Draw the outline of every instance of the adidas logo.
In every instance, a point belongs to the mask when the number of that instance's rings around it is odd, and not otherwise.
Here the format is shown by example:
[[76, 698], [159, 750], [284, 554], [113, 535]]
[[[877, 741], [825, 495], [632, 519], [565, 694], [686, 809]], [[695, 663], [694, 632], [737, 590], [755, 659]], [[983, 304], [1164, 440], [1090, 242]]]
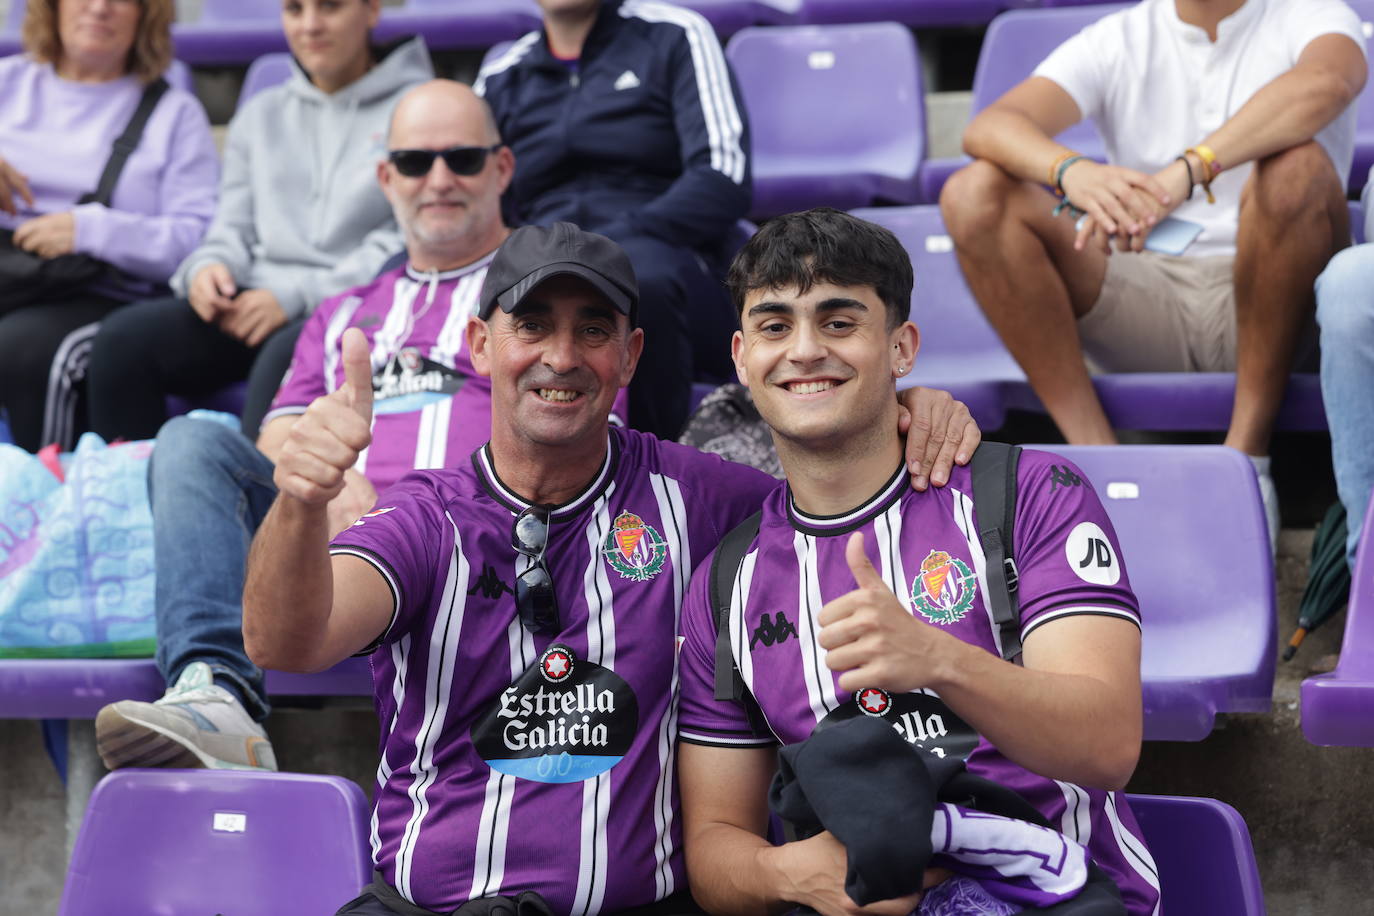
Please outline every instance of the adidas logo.
[[632, 70], [626, 70], [617, 79], [614, 84], [614, 90], [621, 91], [636, 88], [641, 85], [640, 80]]

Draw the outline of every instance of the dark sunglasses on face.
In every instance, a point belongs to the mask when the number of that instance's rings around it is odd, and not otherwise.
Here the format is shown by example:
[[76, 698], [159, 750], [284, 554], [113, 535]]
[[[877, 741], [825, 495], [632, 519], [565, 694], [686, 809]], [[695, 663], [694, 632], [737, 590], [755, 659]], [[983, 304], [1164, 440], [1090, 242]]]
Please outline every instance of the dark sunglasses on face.
[[516, 516], [511, 535], [512, 546], [519, 553], [533, 561], [530, 568], [516, 578], [516, 601], [522, 625], [532, 633], [545, 635], [557, 633], [561, 628], [559, 611], [551, 577], [545, 559], [549, 535], [549, 511], [541, 506], [529, 506]]
[[459, 176], [473, 176], [484, 168], [488, 155], [501, 148], [501, 143], [488, 147], [456, 146], [442, 150], [412, 149], [398, 149], [389, 151], [388, 158], [402, 176], [413, 178], [423, 177], [428, 174], [436, 157], [441, 157], [450, 171]]

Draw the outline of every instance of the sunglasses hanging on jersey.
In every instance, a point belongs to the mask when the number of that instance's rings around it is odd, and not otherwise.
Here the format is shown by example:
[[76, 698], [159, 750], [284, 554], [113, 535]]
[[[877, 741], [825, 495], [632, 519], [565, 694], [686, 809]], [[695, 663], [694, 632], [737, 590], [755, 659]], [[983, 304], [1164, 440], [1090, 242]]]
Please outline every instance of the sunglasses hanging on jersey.
[[550, 635], [559, 632], [561, 625], [559, 611], [551, 577], [545, 559], [549, 536], [549, 510], [541, 506], [529, 506], [516, 516], [512, 530], [511, 541], [514, 549], [532, 561], [531, 567], [517, 577], [515, 594], [522, 625], [533, 634]]
[[489, 147], [457, 146], [442, 150], [412, 149], [398, 149], [389, 151], [388, 158], [402, 176], [413, 178], [423, 177], [429, 173], [436, 157], [442, 158], [450, 171], [459, 176], [469, 176], [477, 174], [483, 169], [490, 154], [500, 149], [502, 144], [497, 144]]

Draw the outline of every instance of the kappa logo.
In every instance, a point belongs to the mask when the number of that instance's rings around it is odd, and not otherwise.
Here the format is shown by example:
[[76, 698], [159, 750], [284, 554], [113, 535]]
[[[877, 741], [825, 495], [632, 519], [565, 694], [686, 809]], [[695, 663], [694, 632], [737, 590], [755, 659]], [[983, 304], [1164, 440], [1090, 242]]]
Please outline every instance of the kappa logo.
[[643, 582], [654, 578], [663, 567], [667, 557], [667, 546], [662, 536], [638, 515], [624, 510], [615, 519], [603, 547], [603, 552], [610, 566], [626, 579]]
[[490, 565], [486, 565], [472, 587], [466, 592], [470, 596], [475, 595], [480, 591], [483, 598], [490, 599], [495, 599], [506, 593], [514, 594], [513, 589], [499, 578], [495, 568]]
[[760, 623], [751, 636], [750, 649], [754, 648], [761, 641], [766, 648], [784, 642], [789, 637], [798, 637], [797, 631], [792, 623], [786, 619], [784, 612], [779, 611], [770, 619], [769, 613], [763, 612]]
[[1072, 471], [1067, 465], [1062, 468], [1057, 465], [1050, 465], [1051, 474], [1050, 479], [1052, 493], [1061, 488], [1069, 488], [1081, 486], [1083, 482], [1082, 478]]
[[921, 563], [920, 572], [912, 584], [912, 601], [917, 610], [930, 622], [941, 625], [950, 625], [962, 619], [972, 605], [976, 592], [976, 577], [967, 564], [943, 550], [932, 550]]
[[554, 646], [547, 649], [540, 659], [540, 669], [545, 679], [551, 683], [558, 683], [567, 680], [572, 673], [574, 666], [574, 659], [571, 651], [562, 646]]
[[866, 716], [879, 717], [886, 715], [891, 707], [891, 695], [880, 688], [871, 687], [862, 690], [854, 695], [857, 706]]
[[641, 82], [635, 73], [631, 70], [626, 70], [617, 78], [614, 84], [614, 89], [618, 91], [623, 91], [639, 87]]

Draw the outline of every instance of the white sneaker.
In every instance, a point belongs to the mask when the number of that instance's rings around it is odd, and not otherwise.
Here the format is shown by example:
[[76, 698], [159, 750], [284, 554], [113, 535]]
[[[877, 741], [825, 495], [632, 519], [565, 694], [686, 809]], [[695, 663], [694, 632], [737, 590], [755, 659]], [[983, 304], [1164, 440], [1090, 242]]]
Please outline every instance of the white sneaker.
[[127, 700], [104, 706], [96, 718], [97, 747], [104, 763], [110, 770], [130, 766], [277, 770], [274, 752], [263, 728], [252, 719], [230, 691], [214, 684], [209, 664], [196, 661], [185, 668], [175, 685], [154, 703]]

